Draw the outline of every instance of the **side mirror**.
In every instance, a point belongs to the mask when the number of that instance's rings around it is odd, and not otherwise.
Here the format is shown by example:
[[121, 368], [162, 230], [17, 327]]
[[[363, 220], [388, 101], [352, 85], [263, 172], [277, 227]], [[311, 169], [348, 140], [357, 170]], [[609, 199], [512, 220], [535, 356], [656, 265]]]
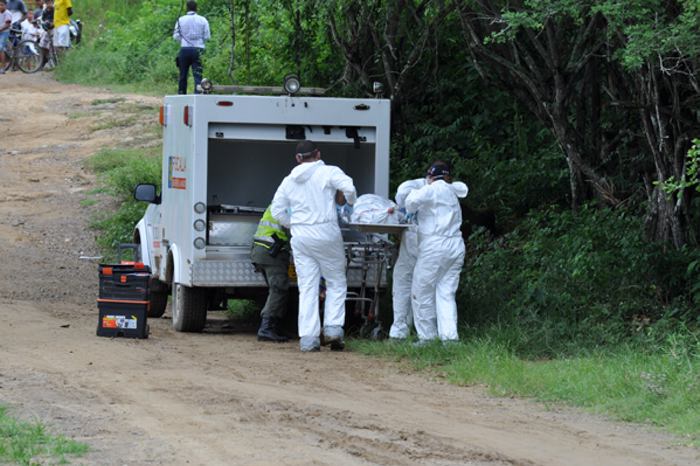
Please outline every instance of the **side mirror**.
[[160, 204], [161, 201], [160, 196], [157, 195], [157, 189], [155, 185], [151, 184], [138, 184], [134, 190], [134, 198], [139, 201], [143, 201], [156, 204]]

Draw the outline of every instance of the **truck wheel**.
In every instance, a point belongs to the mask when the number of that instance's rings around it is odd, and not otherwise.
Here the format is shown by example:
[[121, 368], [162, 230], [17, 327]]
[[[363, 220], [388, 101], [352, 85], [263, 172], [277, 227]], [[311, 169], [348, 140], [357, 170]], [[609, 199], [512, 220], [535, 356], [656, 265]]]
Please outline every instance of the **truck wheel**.
[[148, 318], [158, 318], [162, 317], [165, 311], [167, 306], [168, 296], [167, 292], [162, 293], [160, 292], [150, 292], [150, 305], [148, 311]]
[[166, 309], [168, 298], [168, 287], [158, 280], [152, 278], [150, 282], [149, 293], [149, 297], [150, 305], [148, 311], [148, 317], [153, 318], [161, 318]]
[[207, 291], [200, 288], [190, 287], [177, 283], [173, 285], [172, 320], [173, 327], [176, 331], [185, 332], [201, 332], [205, 326], [207, 313]]

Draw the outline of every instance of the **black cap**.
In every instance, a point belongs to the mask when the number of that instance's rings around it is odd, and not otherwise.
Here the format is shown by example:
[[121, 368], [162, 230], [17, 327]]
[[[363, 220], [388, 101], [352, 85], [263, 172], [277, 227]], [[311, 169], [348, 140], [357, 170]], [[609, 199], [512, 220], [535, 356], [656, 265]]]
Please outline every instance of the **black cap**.
[[311, 156], [317, 149], [315, 143], [309, 140], [305, 140], [298, 143], [296, 147], [296, 151], [295, 155], [305, 158]]
[[450, 168], [448, 164], [444, 162], [435, 162], [429, 169], [427, 173], [428, 176], [432, 176], [434, 178], [442, 178], [446, 176], [450, 176]]

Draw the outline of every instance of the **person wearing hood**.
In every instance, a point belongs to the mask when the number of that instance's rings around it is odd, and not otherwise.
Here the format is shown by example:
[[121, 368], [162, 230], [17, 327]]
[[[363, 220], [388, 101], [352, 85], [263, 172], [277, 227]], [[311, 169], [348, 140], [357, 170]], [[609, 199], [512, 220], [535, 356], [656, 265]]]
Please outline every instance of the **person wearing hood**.
[[346, 273], [346, 259], [335, 204], [336, 191], [340, 191], [349, 205], [354, 204], [357, 195], [353, 180], [338, 167], [327, 165], [321, 160], [321, 153], [312, 141], [302, 141], [297, 145], [295, 157], [298, 164], [282, 182], [275, 193], [271, 207], [272, 216], [291, 230], [291, 244], [299, 291], [299, 312], [298, 323], [300, 339], [300, 348], [302, 352], [320, 351], [319, 285], [322, 275], [326, 283], [326, 296], [324, 302], [324, 340], [334, 350], [342, 350], [344, 346], [345, 301], [347, 292]]
[[462, 219], [459, 198], [467, 197], [468, 187], [462, 182], [451, 182], [450, 167], [445, 162], [437, 161], [429, 169], [425, 186], [408, 194], [405, 202], [407, 213], [418, 215], [418, 254], [411, 287], [411, 300], [415, 323], [420, 345], [438, 337], [443, 341], [458, 341], [457, 320], [457, 309], [455, 296], [465, 255], [465, 247], [460, 230]]
[[[409, 227], [401, 236], [398, 258], [393, 268], [392, 281], [393, 322], [388, 336], [393, 339], [403, 339], [408, 338], [413, 319], [411, 303], [411, 289], [414, 270], [418, 254], [418, 247], [417, 226], [414, 222]], [[412, 191], [420, 189], [427, 184], [427, 178], [408, 180], [400, 184], [397, 190], [395, 199], [397, 208], [405, 210], [405, 202], [407, 197]]]

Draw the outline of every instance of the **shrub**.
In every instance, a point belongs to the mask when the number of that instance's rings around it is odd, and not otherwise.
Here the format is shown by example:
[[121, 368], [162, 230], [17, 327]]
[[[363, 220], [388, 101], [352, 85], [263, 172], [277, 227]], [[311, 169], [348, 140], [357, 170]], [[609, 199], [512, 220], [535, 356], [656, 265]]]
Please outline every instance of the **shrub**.
[[147, 205], [133, 199], [133, 190], [137, 183], [151, 183], [161, 186], [161, 168], [160, 151], [156, 149], [114, 150], [102, 150], [89, 159], [87, 166], [99, 175], [101, 181], [107, 188], [107, 192], [113, 196], [119, 205], [115, 212], [108, 212], [95, 219], [92, 226], [101, 232], [96, 241], [107, 256], [112, 257], [119, 243], [131, 242], [134, 227], [143, 215]]
[[[669, 332], [680, 320], [687, 321], [692, 312], [688, 299], [689, 282], [686, 272], [690, 263], [698, 257], [698, 252], [689, 250], [671, 252], [643, 239], [641, 220], [624, 212], [586, 206], [577, 213], [547, 209], [530, 214], [517, 229], [495, 242], [489, 242], [483, 230], [474, 234], [458, 297], [462, 322], [472, 328], [472, 332], [497, 329], [496, 333], [518, 351], [540, 355], [549, 355], [576, 347], [588, 348], [617, 343], [635, 336], [648, 335], [652, 325], [666, 326]], [[657, 336], [661, 338], [668, 332], [662, 330]]]

